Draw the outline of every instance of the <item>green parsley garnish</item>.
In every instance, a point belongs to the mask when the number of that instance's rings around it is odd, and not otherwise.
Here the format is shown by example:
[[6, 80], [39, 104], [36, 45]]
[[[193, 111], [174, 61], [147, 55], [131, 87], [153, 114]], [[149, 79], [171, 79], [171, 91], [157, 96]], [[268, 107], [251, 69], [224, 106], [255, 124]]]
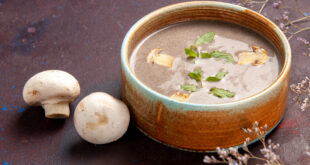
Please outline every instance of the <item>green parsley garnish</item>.
[[201, 58], [211, 58], [212, 56], [212, 54], [210, 53], [201, 53]]
[[195, 81], [200, 81], [201, 80], [201, 76], [202, 70], [200, 69], [195, 69], [194, 71], [189, 73], [188, 76], [191, 78], [197, 80]]
[[215, 51], [214, 51], [209, 54], [211, 54], [213, 58], [223, 58], [228, 62], [234, 63], [235, 61], [233, 57], [230, 53], [221, 52]]
[[227, 90], [219, 88], [211, 88], [209, 93], [214, 94], [212, 95], [216, 96], [220, 98], [227, 97], [234, 97], [235, 95], [235, 93], [233, 92], [231, 92]]
[[215, 34], [214, 32], [209, 32], [201, 36], [195, 41], [195, 45], [199, 45], [204, 44], [211, 42], [214, 38]]
[[228, 72], [224, 72], [220, 71], [222, 72], [217, 73], [215, 77], [211, 76], [206, 79], [206, 81], [213, 82], [219, 81], [223, 78], [224, 78], [227, 73]]
[[186, 91], [194, 92], [198, 89], [197, 88], [195, 85], [189, 84], [183, 84], [185, 85], [181, 85], [181, 88]]
[[189, 56], [190, 58], [194, 58], [198, 57], [197, 53], [194, 51], [192, 47], [190, 48], [185, 48], [185, 54]]

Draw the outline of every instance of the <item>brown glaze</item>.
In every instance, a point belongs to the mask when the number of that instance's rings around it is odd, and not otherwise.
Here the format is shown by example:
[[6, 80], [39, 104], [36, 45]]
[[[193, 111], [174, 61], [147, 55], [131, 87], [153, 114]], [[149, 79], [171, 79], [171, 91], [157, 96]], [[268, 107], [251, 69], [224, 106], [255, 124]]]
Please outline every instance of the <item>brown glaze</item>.
[[[132, 113], [132, 117], [136, 123], [138, 127], [142, 129], [147, 134], [163, 143], [171, 145], [179, 148], [198, 151], [203, 151], [214, 150], [217, 146], [224, 147], [229, 147], [242, 144], [243, 142], [249, 135], [243, 132], [241, 128], [247, 128], [252, 127], [254, 121], [267, 124], [269, 129], [273, 128], [281, 118], [284, 112], [286, 106], [288, 79], [284, 82], [278, 94], [274, 93], [275, 97], [266, 102], [247, 109], [238, 109], [211, 111], [195, 111], [181, 112], [177, 109], [167, 109], [160, 101], [156, 104], [152, 103], [148, 100], [140, 93], [135, 90], [129, 83], [126, 83], [126, 79], [123, 75], [123, 98], [126, 103], [130, 103], [130, 108]], [[255, 137], [251, 137], [251, 141], [255, 139]], [[150, 106], [153, 108], [148, 108]]]

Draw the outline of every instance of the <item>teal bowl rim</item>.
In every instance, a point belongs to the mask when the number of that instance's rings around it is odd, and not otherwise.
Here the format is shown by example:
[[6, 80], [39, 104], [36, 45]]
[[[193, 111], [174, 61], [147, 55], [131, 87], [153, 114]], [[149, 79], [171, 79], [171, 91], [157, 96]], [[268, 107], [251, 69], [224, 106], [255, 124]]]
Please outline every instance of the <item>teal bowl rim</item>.
[[[140, 87], [147, 92], [152, 94], [156, 97], [161, 101], [167, 106], [173, 104], [181, 106], [183, 110], [205, 110], [207, 109], [211, 111], [220, 109], [225, 110], [232, 109], [232, 107], [243, 107], [247, 103], [262, 99], [264, 95], [265, 95], [277, 88], [277, 85], [283, 81], [286, 74], [290, 71], [291, 61], [291, 49], [288, 41], [286, 37], [282, 31], [272, 21], [260, 14], [252, 10], [240, 6], [222, 2], [210, 1], [193, 1], [189, 2], [184, 2], [170, 5], [156, 10], [148, 14], [137, 21], [130, 29], [127, 33], [123, 41], [121, 49], [121, 65], [123, 69], [125, 75], [129, 75], [134, 81]], [[213, 104], [201, 104], [182, 102], [173, 99], [157, 92], [148, 87], [139, 80], [134, 74], [131, 70], [129, 64], [126, 54], [126, 49], [130, 40], [131, 34], [144, 22], [159, 14], [175, 10], [177, 8], [184, 8], [199, 7], [201, 6], [222, 8], [241, 12], [245, 12], [247, 10], [255, 13], [261, 17], [265, 21], [273, 25], [274, 29], [273, 29], [277, 34], [279, 36], [284, 47], [284, 52], [285, 56], [282, 70], [276, 80], [270, 85], [262, 91], [254, 95], [238, 100], [230, 102], [225, 103]], [[176, 108], [173, 105], [172, 108]]]

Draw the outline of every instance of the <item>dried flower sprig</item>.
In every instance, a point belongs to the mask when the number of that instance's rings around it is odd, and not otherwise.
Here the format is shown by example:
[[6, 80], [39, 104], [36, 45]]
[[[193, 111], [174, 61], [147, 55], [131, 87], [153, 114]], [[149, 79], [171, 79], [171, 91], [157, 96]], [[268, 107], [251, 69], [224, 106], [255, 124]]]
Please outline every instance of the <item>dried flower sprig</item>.
[[302, 17], [298, 19], [291, 21], [286, 21], [288, 22], [284, 25], [287, 26], [292, 25], [306, 20], [309, 19], [310, 19], [310, 16], [305, 16], [303, 17]]
[[[298, 11], [302, 16], [303, 17], [294, 20], [290, 20], [288, 15], [289, 13], [288, 11], [284, 11], [284, 12], [281, 19], [279, 20], [275, 20], [280, 22], [279, 25], [282, 30], [284, 30], [285, 33], [289, 35], [288, 40], [292, 39], [293, 37], [302, 32], [310, 30], [310, 28], [309, 26], [305, 27], [300, 27], [295, 24], [305, 21], [310, 20], [310, 16], [305, 12], [301, 10], [300, 5], [298, 0], [296, 0], [296, 8], [292, 10]], [[281, 7], [282, 1], [278, 2], [274, 2], [273, 5], [274, 8], [281, 8]], [[296, 29], [290, 31], [290, 26], [292, 26]], [[282, 7], [282, 9], [284, 8], [292, 9], [291, 7]]]
[[277, 0], [277, 1], [272, 3], [273, 8], [279, 8], [282, 3], [282, 1], [281, 0]]
[[270, 139], [266, 145], [265, 138], [267, 131], [267, 127], [269, 127], [265, 124], [264, 126], [259, 126], [259, 124], [257, 121], [253, 124], [253, 128], [246, 128], [248, 129], [243, 128], [243, 131], [248, 134], [255, 137], [258, 137], [262, 144], [263, 144], [263, 148], [260, 151], [263, 156], [264, 157], [260, 157], [256, 156], [249, 150], [248, 145], [250, 141], [250, 138], [246, 138], [242, 147], [243, 153], [240, 153], [238, 148], [236, 147], [231, 147], [227, 149], [222, 149], [218, 147], [217, 148], [218, 159], [213, 156], [210, 156], [206, 155], [203, 160], [204, 163], [225, 163], [231, 165], [247, 165], [249, 159], [254, 159], [262, 161], [264, 161], [266, 165], [283, 165], [283, 162], [282, 162], [278, 153], [279, 151], [280, 146], [281, 145], [272, 143]]
[[289, 21], [289, 13], [288, 11], [284, 11], [279, 19], [276, 19], [277, 22], [279, 22], [279, 26], [282, 31], [283, 29], [283, 32], [288, 34], [289, 32], [290, 34], [290, 29], [288, 25], [287, 27], [287, 25]]
[[302, 28], [295, 32], [291, 33], [291, 35], [292, 36], [288, 37], [288, 41], [289, 40], [298, 34], [302, 32], [310, 30], [310, 27], [304, 27], [306, 28]]
[[266, 5], [269, 1], [270, 0], [265, 0], [262, 5], [259, 11], [258, 12], [258, 13], [262, 13], [262, 12], [264, 9]]
[[252, 0], [237, 0], [233, 3], [236, 5], [247, 7], [251, 8], [255, 7], [255, 2], [254, 4]]
[[306, 46], [307, 46], [308, 52], [303, 52], [303, 55], [306, 56], [310, 56], [310, 42], [306, 39], [301, 37], [297, 37], [297, 41], [298, 41], [302, 43]]
[[310, 107], [310, 99], [309, 101], [310, 93], [310, 79], [307, 77], [305, 77], [302, 81], [295, 84], [292, 84], [290, 87], [291, 91], [295, 93], [296, 95], [293, 99], [298, 105], [302, 111], [304, 111], [308, 108]]
[[269, 1], [269, 0], [256, 1], [252, 0], [236, 0], [234, 4], [241, 6], [248, 7], [248, 8], [252, 8], [256, 7], [257, 4], [261, 5], [261, 6], [258, 12], [261, 13], [264, 9], [266, 5]]

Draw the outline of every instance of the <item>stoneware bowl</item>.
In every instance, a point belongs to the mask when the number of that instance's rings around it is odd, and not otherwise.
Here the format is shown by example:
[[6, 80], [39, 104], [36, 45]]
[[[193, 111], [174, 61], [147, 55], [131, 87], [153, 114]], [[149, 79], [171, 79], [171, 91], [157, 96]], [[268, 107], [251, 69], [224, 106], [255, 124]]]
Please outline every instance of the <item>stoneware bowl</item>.
[[[131, 111], [132, 117], [139, 129], [148, 136], [157, 141], [166, 145], [181, 149], [195, 151], [213, 151], [218, 147], [225, 148], [235, 146], [240, 146], [249, 135], [243, 132], [242, 128], [251, 128], [256, 120], [262, 125], [267, 124], [269, 132], [276, 127], [281, 120], [285, 111], [289, 82], [289, 75], [291, 64], [291, 51], [288, 41], [285, 36], [279, 28], [267, 18], [249, 9], [227, 3], [207, 1], [201, 1], [199, 2], [188, 2], [171, 5], [157, 10], [147, 15], [134, 24], [127, 34], [123, 42], [121, 53], [122, 77], [122, 97], [129, 107]], [[130, 67], [128, 60], [134, 49], [141, 40], [153, 32], [164, 27], [189, 20], [217, 20], [234, 23], [251, 29], [261, 34], [273, 43], [283, 59], [283, 67], [281, 72], [277, 79], [266, 89], [252, 96], [234, 102], [219, 104], [195, 104], [179, 102], [150, 89], [137, 78]], [[256, 137], [251, 137], [251, 142], [255, 141]]]

